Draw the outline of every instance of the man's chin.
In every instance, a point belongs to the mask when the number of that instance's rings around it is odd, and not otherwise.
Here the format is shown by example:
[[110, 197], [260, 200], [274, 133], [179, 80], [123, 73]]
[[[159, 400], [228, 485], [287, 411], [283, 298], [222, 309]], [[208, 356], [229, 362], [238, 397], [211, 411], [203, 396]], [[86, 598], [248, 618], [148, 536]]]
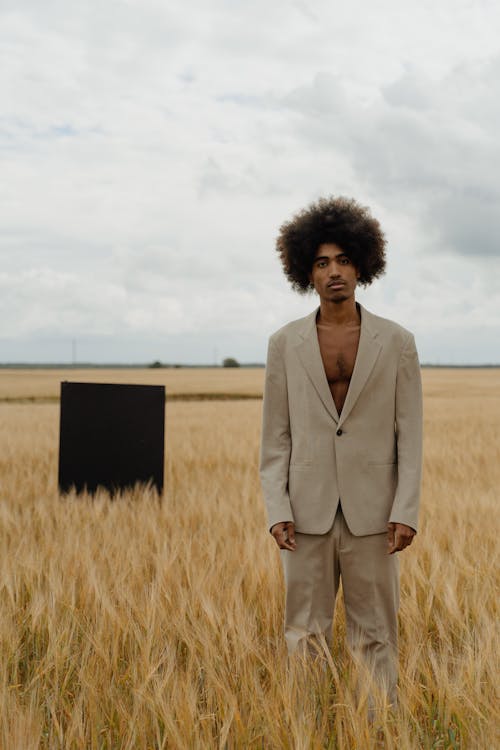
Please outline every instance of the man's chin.
[[349, 299], [351, 295], [347, 294], [344, 292], [334, 292], [334, 293], [328, 296], [328, 300], [334, 303], [341, 303]]

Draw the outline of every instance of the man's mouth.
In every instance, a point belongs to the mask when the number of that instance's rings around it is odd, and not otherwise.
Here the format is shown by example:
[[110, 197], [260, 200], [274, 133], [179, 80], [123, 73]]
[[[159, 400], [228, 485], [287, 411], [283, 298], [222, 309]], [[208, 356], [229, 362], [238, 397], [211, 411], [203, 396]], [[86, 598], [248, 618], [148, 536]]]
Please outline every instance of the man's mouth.
[[345, 284], [345, 282], [339, 281], [330, 281], [332, 282], [328, 282], [327, 287], [330, 288], [340, 288], [344, 286]]

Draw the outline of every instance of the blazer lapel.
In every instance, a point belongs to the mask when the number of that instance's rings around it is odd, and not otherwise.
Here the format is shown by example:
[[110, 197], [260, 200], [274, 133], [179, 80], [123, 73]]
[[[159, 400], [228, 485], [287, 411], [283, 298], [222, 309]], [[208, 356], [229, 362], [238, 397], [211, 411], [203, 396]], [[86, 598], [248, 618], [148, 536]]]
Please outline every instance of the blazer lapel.
[[320, 398], [328, 412], [337, 423], [339, 420], [339, 416], [327, 380], [321, 356], [317, 334], [316, 323], [318, 308], [315, 311], [306, 317], [303, 331], [300, 335], [303, 340], [296, 348], [300, 360]]
[[340, 417], [334, 402], [326, 376], [320, 351], [316, 326], [317, 309], [305, 318], [303, 329], [299, 335], [303, 340], [295, 347], [300, 360], [320, 398], [328, 412], [339, 425], [344, 422], [354, 406], [370, 375], [381, 350], [382, 346], [378, 338], [378, 332], [371, 319], [371, 315], [363, 306], [359, 305], [361, 318], [360, 336], [355, 364], [349, 387]]
[[354, 406], [372, 371], [381, 350], [382, 346], [378, 339], [378, 332], [372, 324], [371, 315], [365, 308], [359, 305], [361, 318], [360, 336], [357, 354], [354, 367], [345, 401], [340, 415], [339, 424], [343, 423], [348, 416]]

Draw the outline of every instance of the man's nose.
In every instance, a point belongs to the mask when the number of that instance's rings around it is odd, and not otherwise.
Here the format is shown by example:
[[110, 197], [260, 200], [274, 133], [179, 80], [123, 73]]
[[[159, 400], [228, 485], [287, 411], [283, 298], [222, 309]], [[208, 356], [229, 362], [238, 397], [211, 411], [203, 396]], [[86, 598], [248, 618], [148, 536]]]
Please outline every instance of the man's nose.
[[336, 278], [340, 276], [339, 272], [338, 267], [335, 263], [332, 263], [329, 268], [329, 276], [333, 278]]

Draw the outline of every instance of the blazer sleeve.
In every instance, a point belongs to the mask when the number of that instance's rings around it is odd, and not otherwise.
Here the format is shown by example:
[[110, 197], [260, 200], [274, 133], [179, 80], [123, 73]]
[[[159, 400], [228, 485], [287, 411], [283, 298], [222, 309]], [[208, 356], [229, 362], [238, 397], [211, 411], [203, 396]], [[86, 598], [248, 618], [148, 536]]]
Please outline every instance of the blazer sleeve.
[[288, 493], [288, 476], [291, 447], [291, 440], [286, 373], [282, 355], [275, 340], [271, 337], [268, 347], [263, 403], [263, 413], [260, 458], [260, 478], [269, 521], [269, 530], [277, 522], [294, 521]]
[[403, 523], [417, 530], [422, 468], [422, 424], [423, 418], [422, 391], [420, 365], [413, 335], [410, 334], [402, 350], [397, 373], [396, 394], [396, 431], [398, 470], [398, 482], [389, 522]]

